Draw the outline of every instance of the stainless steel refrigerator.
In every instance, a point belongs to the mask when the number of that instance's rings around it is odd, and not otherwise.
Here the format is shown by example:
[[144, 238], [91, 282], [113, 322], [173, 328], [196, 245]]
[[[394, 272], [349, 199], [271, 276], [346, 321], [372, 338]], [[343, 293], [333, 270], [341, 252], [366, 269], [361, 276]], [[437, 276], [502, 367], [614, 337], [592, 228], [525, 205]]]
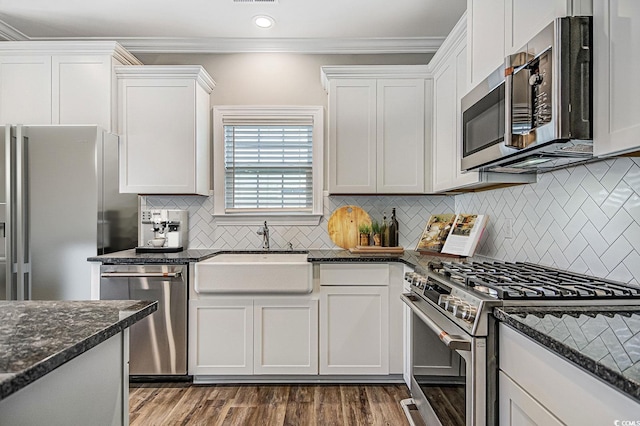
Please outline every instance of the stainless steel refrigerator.
[[137, 221], [138, 199], [136, 194], [119, 194], [118, 189], [118, 137], [95, 126], [17, 126], [0, 126], [0, 299], [77, 300], [90, 299], [91, 270], [87, 257], [135, 247], [137, 243]]

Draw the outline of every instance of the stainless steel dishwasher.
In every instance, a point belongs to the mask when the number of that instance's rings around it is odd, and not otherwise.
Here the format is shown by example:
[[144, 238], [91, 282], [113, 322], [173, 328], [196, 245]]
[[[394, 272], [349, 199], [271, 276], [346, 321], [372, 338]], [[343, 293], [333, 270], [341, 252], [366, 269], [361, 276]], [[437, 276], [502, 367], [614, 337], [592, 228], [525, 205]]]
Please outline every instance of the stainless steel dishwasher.
[[131, 327], [130, 332], [130, 376], [187, 376], [187, 266], [171, 264], [121, 265], [102, 264], [101, 268], [100, 291], [100, 300], [158, 300], [158, 310], [154, 313]]

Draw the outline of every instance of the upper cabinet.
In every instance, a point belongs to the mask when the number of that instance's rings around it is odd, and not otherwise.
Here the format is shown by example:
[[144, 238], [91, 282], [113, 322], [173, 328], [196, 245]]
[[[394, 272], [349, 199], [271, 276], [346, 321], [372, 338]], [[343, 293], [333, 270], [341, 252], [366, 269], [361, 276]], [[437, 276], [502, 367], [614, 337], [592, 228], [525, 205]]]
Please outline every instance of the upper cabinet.
[[209, 195], [211, 178], [210, 173], [210, 94], [216, 84], [201, 66], [134, 66], [136, 67], [116, 67], [119, 95], [119, 133], [121, 137], [120, 156], [120, 192], [144, 194], [190, 194]]
[[636, 0], [604, 0], [594, 2], [594, 54], [594, 155], [601, 156], [620, 154], [640, 150], [640, 113], [640, 82], [635, 74], [640, 67], [640, 57], [636, 43], [640, 38], [640, 3]]
[[480, 82], [503, 63], [505, 58], [505, 2], [510, 0], [467, 0], [467, 19], [468, 73], [470, 85], [469, 90]]
[[428, 165], [431, 161], [425, 149], [425, 137], [429, 138], [431, 115], [431, 80], [426, 71], [426, 66], [324, 66], [322, 70], [323, 84], [329, 95], [329, 168], [328, 191], [332, 194], [395, 194], [426, 193], [430, 187]]
[[475, 86], [505, 62], [505, 57], [516, 52], [521, 48], [534, 36], [554, 19], [558, 17], [567, 16], [592, 15], [591, 0], [541, 0], [533, 2], [518, 0], [467, 0], [467, 9], [468, 29], [467, 40], [469, 61], [468, 66], [471, 88]]
[[92, 41], [72, 42], [42, 42], [21, 41], [0, 43], [0, 124], [96, 124], [111, 132], [117, 129], [117, 93], [115, 80], [114, 67], [120, 65], [136, 65], [141, 63], [120, 45], [115, 42]]

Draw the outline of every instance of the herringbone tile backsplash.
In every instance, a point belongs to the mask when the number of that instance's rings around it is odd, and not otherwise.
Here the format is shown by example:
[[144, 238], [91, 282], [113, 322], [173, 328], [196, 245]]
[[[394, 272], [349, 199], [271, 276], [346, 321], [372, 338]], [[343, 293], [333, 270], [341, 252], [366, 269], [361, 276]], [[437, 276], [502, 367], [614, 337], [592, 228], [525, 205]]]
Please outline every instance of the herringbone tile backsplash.
[[[271, 226], [272, 247], [283, 248], [291, 241], [296, 248], [337, 248], [331, 241], [327, 232], [327, 221], [333, 210], [344, 205], [356, 205], [361, 207], [380, 221], [384, 210], [389, 215], [392, 207], [396, 207], [401, 232], [400, 244], [413, 250], [430, 214], [450, 212], [488, 214], [491, 218], [476, 253], [501, 260], [528, 261], [628, 282], [640, 283], [640, 159], [619, 158], [538, 175], [538, 183], [488, 191], [449, 196], [330, 196], [324, 198], [324, 216], [318, 226]], [[257, 227], [241, 226], [218, 226], [213, 219], [213, 198], [192, 196], [146, 196], [142, 200], [148, 207], [188, 209], [190, 213], [190, 248], [252, 249], [261, 247], [261, 238], [256, 233]], [[505, 224], [507, 219], [513, 219], [513, 238], [505, 239]]]
[[[456, 212], [484, 213], [490, 216], [489, 222], [476, 253], [493, 258], [514, 261], [528, 261], [621, 281], [639, 283], [640, 276], [640, 159], [628, 158], [617, 158], [539, 175], [538, 183], [483, 192], [465, 194], [456, 196]], [[513, 238], [505, 240], [505, 224], [508, 219], [513, 219]]]
[[[296, 248], [320, 249], [337, 248], [329, 237], [327, 229], [328, 219], [334, 210], [345, 205], [355, 205], [361, 207], [374, 219], [381, 221], [384, 211], [389, 217], [394, 206], [400, 226], [400, 244], [408, 249], [414, 249], [430, 215], [436, 213], [454, 212], [454, 198], [445, 196], [327, 196], [324, 199], [324, 216], [318, 226], [289, 226], [269, 225], [272, 248], [286, 248], [289, 241]], [[258, 226], [239, 226], [217, 225], [213, 217], [213, 197], [183, 196], [146, 196], [142, 201], [149, 208], [189, 209], [189, 248], [200, 248], [255, 249], [261, 247], [262, 237], [256, 234]]]

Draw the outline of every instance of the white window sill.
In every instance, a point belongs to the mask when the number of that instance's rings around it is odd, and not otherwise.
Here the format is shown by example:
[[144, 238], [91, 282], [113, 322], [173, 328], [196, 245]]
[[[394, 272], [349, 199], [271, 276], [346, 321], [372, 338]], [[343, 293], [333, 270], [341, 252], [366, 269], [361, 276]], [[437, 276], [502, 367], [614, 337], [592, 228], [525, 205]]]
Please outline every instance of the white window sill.
[[318, 226], [323, 215], [319, 214], [255, 214], [251, 213], [247, 214], [241, 213], [235, 214], [214, 214], [213, 217], [217, 225], [226, 226], [248, 225], [246, 226], [262, 225], [265, 220], [270, 224], [275, 225], [308, 226]]

